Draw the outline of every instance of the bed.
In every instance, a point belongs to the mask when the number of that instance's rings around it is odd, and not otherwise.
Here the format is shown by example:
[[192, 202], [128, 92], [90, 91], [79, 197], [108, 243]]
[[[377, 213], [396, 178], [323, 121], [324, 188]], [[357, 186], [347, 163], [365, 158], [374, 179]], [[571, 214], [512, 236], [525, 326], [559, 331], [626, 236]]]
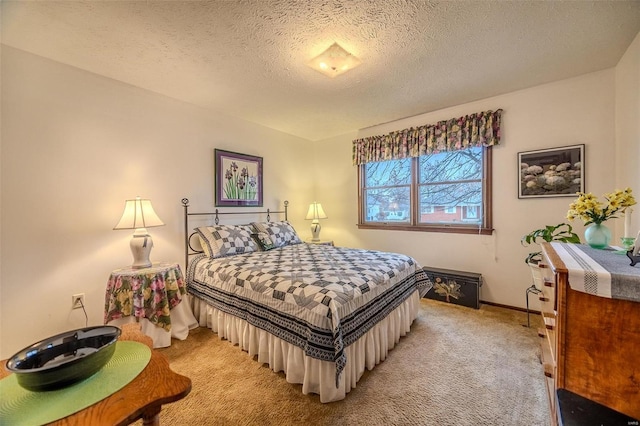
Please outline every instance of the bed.
[[[187, 286], [193, 312], [200, 325], [208, 327], [225, 339], [240, 347], [276, 372], [283, 371], [288, 382], [302, 384], [302, 392], [318, 394], [322, 403], [344, 399], [365, 371], [384, 361], [388, 353], [409, 330], [418, 313], [421, 298], [431, 287], [431, 282], [414, 259], [403, 254], [303, 243], [287, 219], [287, 201], [282, 211], [191, 213], [188, 208], [189, 200], [183, 199], [185, 227], [185, 261], [187, 265]], [[247, 214], [266, 214], [266, 221], [255, 221], [241, 225], [220, 225], [220, 215]], [[190, 230], [189, 221], [196, 215], [212, 215], [215, 223]], [[272, 214], [282, 215], [281, 220], [271, 220]]]

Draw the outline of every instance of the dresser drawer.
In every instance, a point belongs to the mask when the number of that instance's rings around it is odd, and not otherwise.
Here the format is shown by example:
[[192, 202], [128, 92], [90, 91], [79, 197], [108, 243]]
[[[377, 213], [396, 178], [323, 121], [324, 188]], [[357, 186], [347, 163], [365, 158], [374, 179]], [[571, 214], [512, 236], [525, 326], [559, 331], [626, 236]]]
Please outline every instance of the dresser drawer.
[[541, 262], [539, 268], [541, 275], [541, 289], [542, 291], [540, 295], [541, 311], [543, 318], [546, 331], [546, 336], [551, 352], [551, 356], [555, 366], [556, 360], [556, 336], [557, 314], [557, 284], [555, 279], [555, 275], [546, 262]]
[[541, 291], [539, 298], [541, 305], [541, 311], [545, 319], [545, 326], [548, 328], [555, 325], [556, 309], [556, 285], [553, 273], [549, 267], [542, 262], [538, 267], [540, 275], [540, 281]]
[[558, 318], [557, 313], [557, 286], [555, 275], [550, 267], [548, 259], [544, 258], [543, 262], [538, 265], [538, 278], [537, 283], [541, 292], [539, 296], [542, 318], [543, 316], [544, 327], [537, 332], [541, 338], [541, 359], [543, 366], [549, 406], [551, 423], [553, 425], [557, 424], [556, 419], [556, 400], [555, 395], [557, 372], [557, 322]]
[[541, 339], [540, 343], [541, 353], [540, 359], [542, 364], [545, 377], [545, 382], [552, 423], [554, 425], [553, 419], [557, 418], [556, 417], [555, 379], [557, 370], [555, 356], [552, 352], [550, 344], [550, 337], [556, 338], [554, 332], [545, 328], [537, 330]]

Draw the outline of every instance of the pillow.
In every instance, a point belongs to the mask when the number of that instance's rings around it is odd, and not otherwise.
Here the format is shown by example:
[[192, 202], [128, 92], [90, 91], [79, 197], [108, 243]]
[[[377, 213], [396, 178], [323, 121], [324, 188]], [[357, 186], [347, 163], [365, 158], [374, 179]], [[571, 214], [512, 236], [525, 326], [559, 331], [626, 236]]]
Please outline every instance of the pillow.
[[258, 233], [264, 233], [268, 235], [273, 243], [274, 247], [281, 247], [287, 245], [298, 244], [302, 242], [296, 232], [292, 225], [285, 221], [281, 221], [279, 222], [253, 222], [252, 225]]
[[259, 232], [259, 233], [252, 234], [256, 241], [257, 241], [258, 245], [263, 251], [267, 251], [275, 248], [275, 246], [268, 233], [263, 232]]
[[252, 229], [250, 225], [214, 225], [216, 226], [200, 227], [195, 229], [200, 237], [202, 247], [205, 254], [212, 258], [228, 256], [245, 253], [250, 253], [259, 250], [258, 247], [252, 237]]

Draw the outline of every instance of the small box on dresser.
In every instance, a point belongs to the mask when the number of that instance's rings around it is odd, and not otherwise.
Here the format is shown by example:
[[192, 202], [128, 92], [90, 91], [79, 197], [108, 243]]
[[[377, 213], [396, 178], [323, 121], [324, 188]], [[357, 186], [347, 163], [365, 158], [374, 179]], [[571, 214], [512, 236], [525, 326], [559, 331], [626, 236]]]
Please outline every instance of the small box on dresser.
[[423, 269], [433, 284], [433, 288], [429, 290], [424, 297], [431, 299], [474, 308], [479, 310], [479, 295], [482, 284], [482, 275], [478, 273], [437, 268], [425, 267]]

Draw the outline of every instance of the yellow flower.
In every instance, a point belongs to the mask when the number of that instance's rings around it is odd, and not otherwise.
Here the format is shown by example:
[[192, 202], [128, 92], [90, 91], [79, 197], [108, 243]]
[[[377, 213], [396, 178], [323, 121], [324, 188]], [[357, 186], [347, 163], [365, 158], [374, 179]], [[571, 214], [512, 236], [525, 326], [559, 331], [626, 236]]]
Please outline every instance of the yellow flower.
[[614, 214], [620, 210], [636, 204], [635, 198], [633, 197], [631, 187], [624, 190], [617, 189], [613, 192], [603, 196], [608, 202], [605, 204], [601, 202], [591, 193], [585, 193], [577, 192], [578, 198], [569, 204], [569, 209], [567, 213], [567, 219], [572, 220], [576, 218], [582, 219], [585, 225], [593, 223], [600, 223], [614, 217]]

